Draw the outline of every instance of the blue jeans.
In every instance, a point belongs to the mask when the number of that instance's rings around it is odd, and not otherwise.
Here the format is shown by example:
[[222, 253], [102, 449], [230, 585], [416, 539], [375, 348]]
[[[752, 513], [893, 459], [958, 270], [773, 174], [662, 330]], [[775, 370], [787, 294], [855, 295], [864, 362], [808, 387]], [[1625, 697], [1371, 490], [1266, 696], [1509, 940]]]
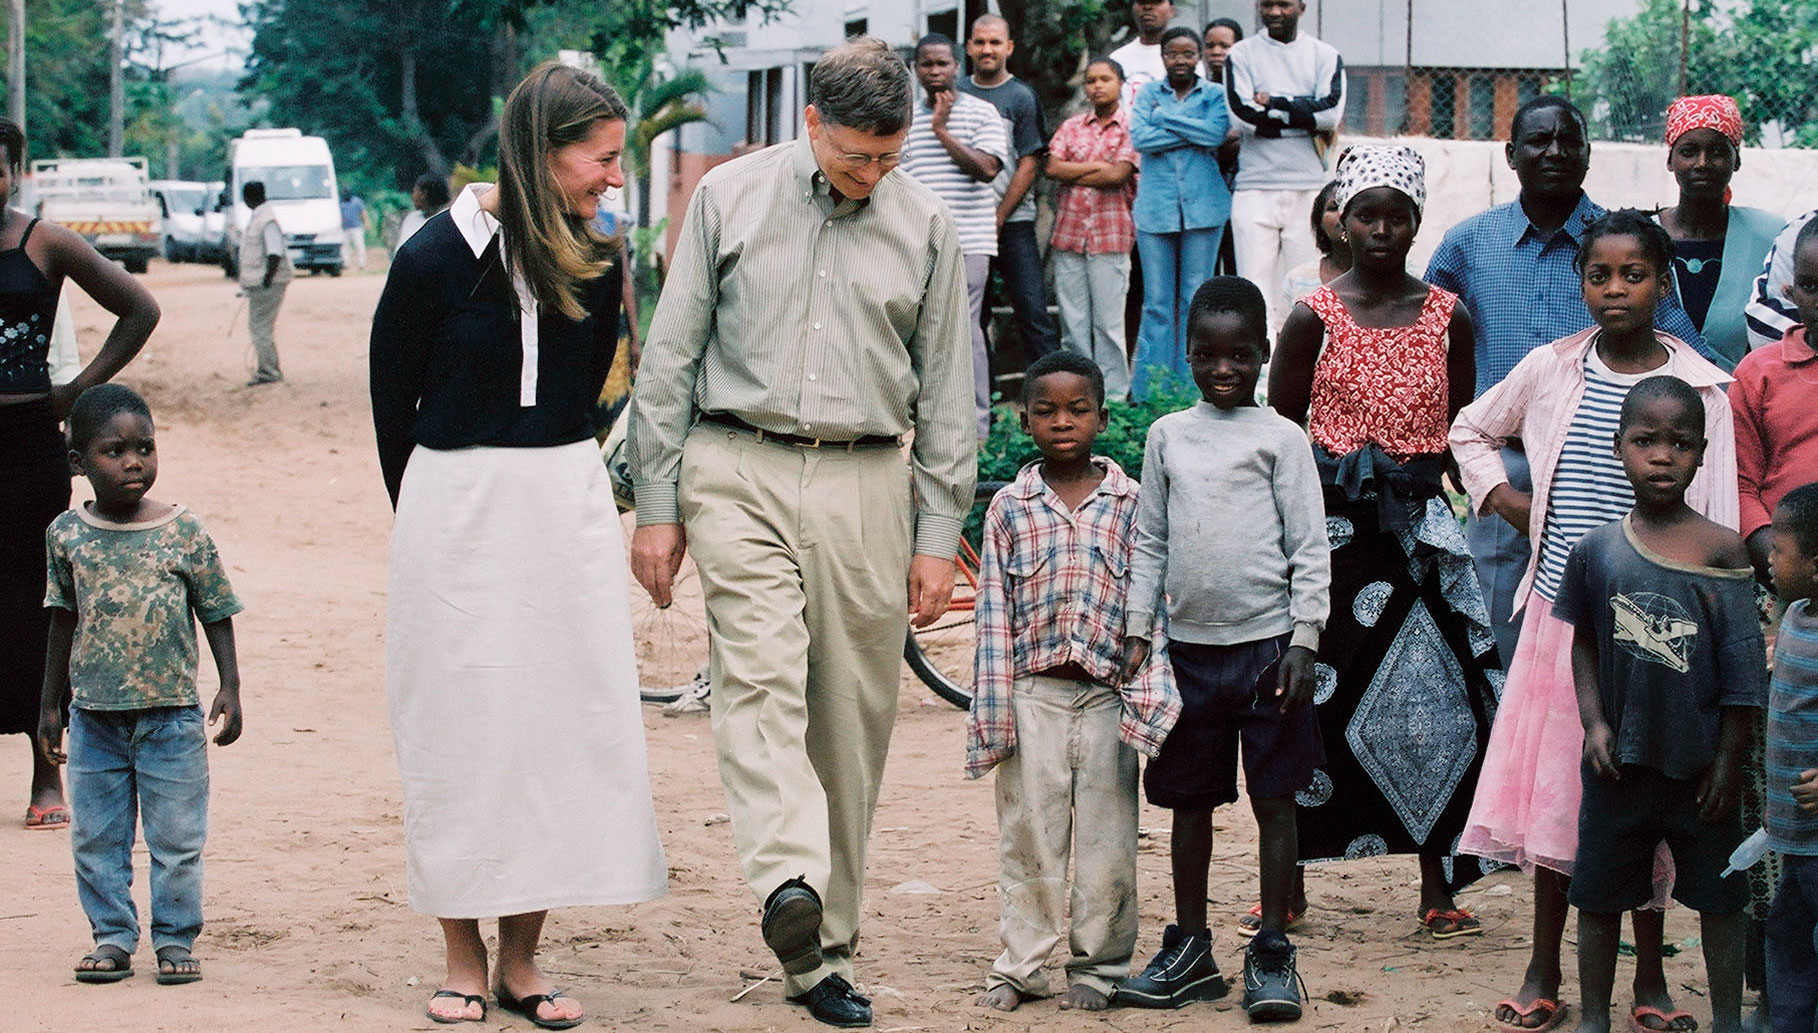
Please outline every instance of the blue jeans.
[[1028, 360], [1032, 361], [1058, 349], [1059, 340], [1054, 321], [1047, 309], [1043, 264], [1032, 220], [1005, 222], [998, 233], [998, 254], [994, 262], [1000, 273], [1022, 337]]
[[1772, 999], [1773, 1033], [1812, 1033], [1818, 1020], [1818, 856], [1782, 855], [1783, 876], [1766, 923], [1767, 990]]
[[[1515, 591], [1526, 570], [1534, 543], [1495, 513], [1472, 513], [1467, 516], [1465, 534], [1490, 617], [1491, 629], [1505, 670], [1513, 662], [1520, 624], [1513, 617]], [[1501, 454], [1510, 485], [1515, 491], [1532, 492], [1532, 485], [1528, 459], [1523, 450], [1504, 447]]]
[[1177, 377], [1183, 383], [1191, 384], [1186, 358], [1188, 315], [1192, 296], [1204, 281], [1211, 277], [1224, 227], [1168, 233], [1137, 233], [1142, 268], [1143, 308], [1136, 355], [1132, 365], [1132, 396], [1139, 401], [1147, 399], [1151, 386]]
[[204, 719], [199, 707], [163, 707], [123, 711], [92, 711], [72, 707], [70, 720], [68, 778], [72, 812], [71, 835], [79, 901], [90, 922], [95, 944], [112, 944], [129, 953], [136, 951], [140, 931], [137, 910], [131, 894], [135, 817], [142, 823], [151, 863], [149, 881], [154, 949], [172, 946], [191, 948], [202, 926], [202, 855], [206, 832], [209, 783]]

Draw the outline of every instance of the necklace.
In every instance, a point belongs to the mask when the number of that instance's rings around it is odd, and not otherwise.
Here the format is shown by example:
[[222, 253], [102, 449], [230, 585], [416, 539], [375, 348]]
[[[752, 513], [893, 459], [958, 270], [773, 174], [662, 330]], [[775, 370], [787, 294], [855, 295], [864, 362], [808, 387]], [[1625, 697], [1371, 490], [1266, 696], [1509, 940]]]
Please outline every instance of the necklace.
[[1714, 267], [1720, 265], [1722, 258], [1689, 258], [1681, 256], [1675, 256], [1675, 261], [1682, 265], [1690, 275], [1697, 276], [1702, 275], [1707, 267]]

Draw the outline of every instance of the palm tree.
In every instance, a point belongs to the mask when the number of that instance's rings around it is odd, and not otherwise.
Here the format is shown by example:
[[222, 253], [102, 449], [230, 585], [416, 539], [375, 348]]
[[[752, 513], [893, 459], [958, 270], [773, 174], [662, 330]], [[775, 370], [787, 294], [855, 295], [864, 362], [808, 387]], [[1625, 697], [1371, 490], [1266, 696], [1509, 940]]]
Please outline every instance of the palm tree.
[[627, 140], [625, 160], [634, 178], [638, 226], [648, 226], [650, 213], [650, 158], [652, 145], [658, 137], [683, 125], [708, 121], [709, 115], [700, 99], [715, 89], [705, 73], [695, 68], [683, 68], [667, 78], [660, 78], [653, 66], [646, 65], [628, 99], [632, 109], [632, 128]]

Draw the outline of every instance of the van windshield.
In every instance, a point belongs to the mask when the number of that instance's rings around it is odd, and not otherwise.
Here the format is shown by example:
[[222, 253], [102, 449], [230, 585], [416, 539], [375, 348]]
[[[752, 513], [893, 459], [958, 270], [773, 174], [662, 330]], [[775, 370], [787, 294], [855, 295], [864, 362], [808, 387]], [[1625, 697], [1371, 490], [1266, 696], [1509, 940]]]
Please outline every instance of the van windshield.
[[264, 167], [245, 167], [240, 170], [240, 183], [263, 182], [268, 200], [276, 201], [325, 198], [333, 200], [334, 196], [330, 183], [328, 167], [319, 165], [288, 165]]
[[182, 215], [193, 215], [197, 209], [205, 206], [208, 200], [207, 192], [200, 190], [183, 190], [167, 189], [164, 194], [171, 214]]

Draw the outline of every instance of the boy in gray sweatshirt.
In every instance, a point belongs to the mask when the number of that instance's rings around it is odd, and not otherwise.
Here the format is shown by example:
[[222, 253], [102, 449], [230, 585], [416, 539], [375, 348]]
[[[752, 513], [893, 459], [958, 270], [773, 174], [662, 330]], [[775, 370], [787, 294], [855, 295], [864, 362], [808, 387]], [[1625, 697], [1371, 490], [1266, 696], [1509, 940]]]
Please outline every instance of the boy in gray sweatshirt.
[[1312, 707], [1315, 653], [1329, 610], [1330, 561], [1321, 488], [1308, 439], [1298, 426], [1255, 402], [1256, 382], [1268, 352], [1266, 304], [1255, 284], [1238, 277], [1215, 277], [1197, 289], [1189, 311], [1188, 364], [1204, 400], [1190, 409], [1159, 418], [1148, 431], [1126, 619], [1126, 666], [1133, 673], [1146, 655], [1156, 607], [1168, 602], [1170, 659], [1183, 705], [1181, 716], [1143, 777], [1149, 803], [1174, 810], [1171, 854], [1177, 922], [1166, 929], [1161, 950], [1142, 973], [1119, 984], [1115, 1001], [1129, 1006], [1167, 1008], [1221, 996], [1227, 991], [1212, 956], [1206, 904], [1214, 808], [1238, 799], [1236, 776], [1240, 742], [1248, 792], [1259, 825], [1262, 927], [1245, 953], [1243, 1006], [1253, 1020], [1294, 1020], [1301, 1016], [1294, 949], [1285, 934], [1296, 843], [1294, 793], [1308, 785], [1325, 754]]

